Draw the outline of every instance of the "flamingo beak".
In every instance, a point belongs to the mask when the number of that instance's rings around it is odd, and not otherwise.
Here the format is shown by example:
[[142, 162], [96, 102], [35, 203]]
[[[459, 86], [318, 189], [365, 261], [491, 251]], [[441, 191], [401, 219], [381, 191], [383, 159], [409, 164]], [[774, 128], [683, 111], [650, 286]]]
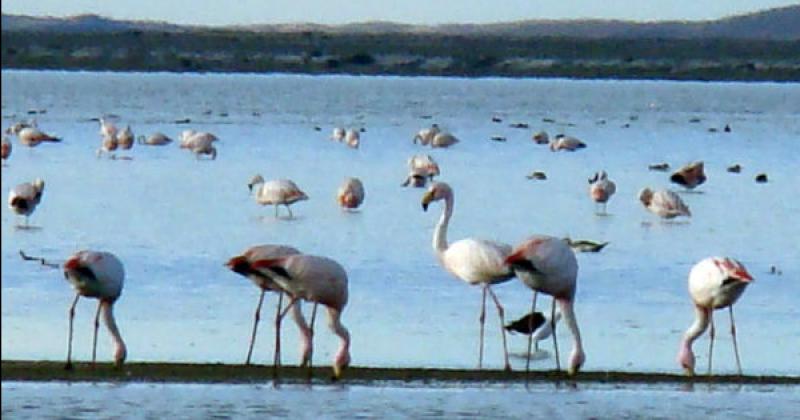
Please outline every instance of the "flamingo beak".
[[68, 270], [74, 270], [78, 269], [81, 265], [80, 259], [76, 257], [72, 257], [65, 262], [63, 267], [65, 271]]
[[754, 281], [753, 277], [745, 270], [743, 269], [739, 269], [741, 270], [736, 270], [733, 272], [733, 276], [742, 281], [747, 283], [752, 282]]
[[421, 203], [422, 207], [424, 211], [427, 211], [429, 205], [433, 200], [433, 195], [432, 191], [427, 191], [423, 196]]

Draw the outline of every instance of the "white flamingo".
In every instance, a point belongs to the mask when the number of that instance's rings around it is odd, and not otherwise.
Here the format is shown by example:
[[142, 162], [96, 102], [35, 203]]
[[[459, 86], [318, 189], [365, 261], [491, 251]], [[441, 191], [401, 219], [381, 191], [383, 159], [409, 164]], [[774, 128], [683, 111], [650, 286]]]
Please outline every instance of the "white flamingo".
[[125, 129], [118, 133], [116, 137], [119, 146], [121, 150], [128, 150], [132, 148], [134, 141], [134, 135], [129, 125], [126, 125]]
[[668, 190], [661, 190], [654, 192], [649, 188], [643, 188], [639, 194], [639, 198], [647, 210], [665, 219], [671, 219], [680, 216], [685, 216], [690, 217], [691, 213], [688, 207], [676, 193]]
[[425, 155], [419, 154], [411, 157], [408, 161], [409, 174], [402, 186], [424, 187], [429, 180], [432, 181], [434, 176], [440, 175], [440, 170], [438, 164], [430, 155], [424, 154]]
[[[342, 341], [333, 361], [334, 380], [340, 378], [344, 368], [350, 365], [350, 333], [341, 322], [341, 315], [348, 301], [348, 278], [345, 269], [337, 262], [329, 258], [318, 256], [301, 254], [269, 259], [264, 259], [256, 261], [252, 264], [254, 268], [270, 270], [274, 275], [274, 279], [291, 297], [288, 305], [281, 316], [300, 299], [314, 303], [310, 326], [312, 340], [317, 306], [321, 304], [327, 307], [330, 328]], [[309, 377], [311, 374], [313, 351], [308, 360]]]
[[98, 306], [94, 324], [92, 364], [96, 362], [97, 335], [99, 326], [99, 319], [101, 314], [115, 346], [114, 362], [117, 367], [121, 367], [126, 358], [127, 350], [113, 316], [113, 306], [121, 294], [125, 276], [123, 266], [119, 259], [112, 253], [84, 250], [76, 253], [65, 262], [63, 268], [65, 277], [72, 285], [76, 292], [76, 296], [69, 310], [69, 333], [67, 359], [65, 369], [71, 369], [73, 326], [76, 305], [81, 296], [98, 299]]
[[346, 134], [346, 130], [344, 128], [340, 127], [335, 127], [332, 132], [330, 139], [333, 140], [340, 142], [343, 142], [345, 138]]
[[117, 150], [119, 144], [117, 140], [116, 136], [107, 136], [102, 138], [101, 147], [97, 149], [96, 154], [98, 158], [105, 154], [111, 155], [113, 151]]
[[697, 263], [690, 271], [688, 282], [689, 293], [695, 308], [695, 320], [685, 333], [680, 345], [678, 361], [688, 375], [694, 375], [695, 357], [691, 347], [694, 342], [711, 324], [708, 360], [708, 374], [711, 375], [713, 346], [715, 335], [715, 329], [713, 321], [713, 310], [728, 307], [731, 325], [731, 332], [737, 367], [740, 376], [742, 373], [736, 338], [735, 324], [733, 314], [733, 306], [749, 284], [754, 281], [752, 277], [741, 263], [731, 258], [721, 257], [709, 257]]
[[308, 196], [291, 180], [283, 179], [265, 181], [261, 175], [255, 175], [251, 180], [248, 187], [252, 193], [255, 187], [255, 198], [257, 202], [262, 205], [274, 205], [275, 211], [275, 217], [278, 217], [278, 205], [285, 205], [289, 213], [289, 218], [294, 217], [289, 206], [294, 203], [300, 201], [307, 200]]
[[9, 134], [16, 134], [21, 144], [30, 147], [34, 147], [44, 142], [61, 142], [62, 139], [45, 133], [35, 126], [22, 126], [18, 124], [9, 129]]
[[146, 145], [151, 145], [156, 146], [167, 145], [173, 142], [171, 138], [164, 134], [160, 132], [156, 132], [145, 138], [145, 136], [141, 135], [137, 138], [138, 143]]
[[[283, 245], [261, 245], [248, 248], [241, 254], [230, 259], [226, 264], [231, 270], [250, 279], [261, 291], [254, 317], [254, 323], [245, 364], [250, 364], [259, 321], [261, 308], [266, 291], [272, 291], [278, 293], [278, 300], [275, 321], [275, 349], [273, 366], [277, 367], [280, 363], [281, 339], [280, 333], [281, 327], [281, 319], [280, 314], [282, 310], [283, 291], [279, 285], [274, 281], [272, 271], [255, 269], [251, 265], [256, 260], [300, 254], [298, 250], [292, 247]], [[304, 341], [301, 353], [301, 367], [307, 363], [310, 352], [310, 331], [302, 314], [300, 304], [295, 304], [292, 310], [292, 315], [300, 331]]]
[[108, 137], [116, 139], [118, 133], [118, 129], [115, 124], [111, 121], [106, 119], [104, 116], [99, 119], [100, 128], [100, 132], [101, 138], [106, 138]]
[[554, 138], [550, 143], [550, 147], [551, 151], [565, 150], [568, 151], [575, 151], [586, 147], [586, 144], [580, 140], [574, 137], [568, 136], [561, 134], [557, 134]]
[[360, 145], [360, 134], [358, 130], [354, 129], [348, 129], [345, 138], [345, 142], [348, 147], [357, 149]]
[[589, 179], [590, 186], [589, 191], [590, 198], [597, 203], [602, 205], [602, 212], [597, 214], [606, 215], [606, 208], [608, 200], [615, 194], [616, 186], [614, 182], [608, 179], [607, 173], [604, 171], [598, 171], [593, 177]]
[[365, 191], [362, 182], [357, 178], [347, 177], [337, 191], [337, 201], [342, 208], [347, 209], [356, 209], [362, 204], [365, 197]]
[[[556, 358], [556, 367], [560, 370], [559, 354], [555, 327], [557, 302], [565, 322], [573, 337], [573, 349], [570, 356], [568, 374], [573, 375], [580, 369], [585, 361], [585, 353], [583, 349], [580, 333], [574, 311], [574, 302], [576, 291], [578, 266], [575, 254], [566, 242], [559, 238], [542, 235], [534, 235], [515, 247], [505, 261], [508, 266], [512, 268], [519, 279], [534, 291], [532, 306], [532, 312], [535, 310], [537, 291], [553, 297], [550, 318]], [[529, 340], [528, 365], [530, 360], [530, 351], [531, 345]]]
[[197, 132], [193, 130], [186, 130], [181, 133], [180, 142], [180, 147], [188, 149], [193, 152], [198, 159], [202, 155], [209, 155], [213, 161], [217, 155], [217, 151], [213, 144], [213, 142], [219, 141], [218, 137], [208, 132]]
[[452, 134], [448, 132], [440, 132], [435, 135], [431, 141], [431, 147], [436, 148], [445, 148], [454, 145], [461, 141]]
[[440, 218], [434, 230], [432, 243], [434, 251], [442, 266], [451, 274], [470, 285], [480, 285], [483, 289], [481, 310], [479, 317], [480, 326], [479, 351], [479, 368], [482, 368], [486, 299], [487, 293], [491, 296], [496, 306], [500, 320], [500, 328], [503, 342], [505, 370], [510, 371], [511, 367], [509, 362], [504, 324], [504, 309], [490, 286], [508, 281], [514, 277], [513, 270], [504, 264], [504, 260], [511, 250], [511, 245], [480, 239], [468, 238], [448, 244], [447, 237], [447, 230], [454, 206], [454, 194], [452, 188], [445, 182], [433, 182], [421, 200], [423, 210], [427, 211], [429, 204], [434, 201], [443, 200], [445, 204]]
[[42, 198], [44, 187], [44, 180], [37, 178], [32, 182], [19, 184], [10, 191], [8, 202], [9, 208], [17, 214], [25, 217], [25, 227], [29, 227], [28, 218], [35, 210]]
[[413, 143], [416, 144], [418, 140], [421, 145], [426, 146], [430, 144], [435, 136], [441, 131], [438, 125], [434, 123], [428, 128], [422, 129], [415, 135], [413, 139]]

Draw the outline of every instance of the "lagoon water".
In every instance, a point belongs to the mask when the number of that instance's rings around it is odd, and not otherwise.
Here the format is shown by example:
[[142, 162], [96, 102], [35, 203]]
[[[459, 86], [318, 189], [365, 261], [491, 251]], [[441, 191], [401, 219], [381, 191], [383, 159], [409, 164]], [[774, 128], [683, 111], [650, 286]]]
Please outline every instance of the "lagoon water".
[[[694, 317], [685, 284], [690, 267], [706, 256], [727, 255], [741, 260], [756, 279], [734, 307], [744, 372], [756, 375], [800, 375], [800, 314], [795, 301], [800, 292], [800, 174], [800, 88], [799, 84], [412, 78], [336, 76], [177, 74], [2, 71], [2, 127], [34, 116], [43, 130], [64, 137], [64, 142], [28, 149], [17, 142], [2, 175], [3, 195], [18, 183], [42, 177], [46, 183], [44, 198], [30, 222], [41, 229], [16, 229], [16, 215], [2, 206], [2, 359], [59, 360], [66, 356], [67, 310], [74, 296], [60, 271], [20, 260], [18, 250], [58, 262], [77, 250], [87, 248], [112, 251], [125, 262], [127, 284], [114, 309], [132, 361], [244, 362], [258, 289], [222, 264], [254, 243], [282, 243], [339, 260], [349, 272], [350, 301], [342, 320], [352, 333], [352, 364], [363, 366], [472, 368], [477, 366], [480, 292], [451, 277], [438, 265], [431, 248], [431, 235], [442, 208], [436, 203], [424, 213], [419, 205], [423, 189], [401, 188], [409, 156], [428, 152], [441, 164], [442, 179], [454, 187], [456, 199], [449, 240], [471, 236], [515, 243], [534, 233], [611, 242], [600, 254], [578, 254], [580, 268], [576, 310], [587, 353], [586, 370], [679, 372], [675, 359], [679, 339]], [[136, 135], [161, 131], [176, 138], [182, 129], [210, 130], [220, 138], [217, 161], [199, 161], [175, 144], [164, 147], [133, 146], [132, 160], [98, 159], [99, 125], [89, 119], [111, 113], [120, 116], [118, 125], [130, 124]], [[681, 193], [694, 215], [688, 222], [664, 223], [642, 209], [636, 194], [644, 186], [671, 188], [668, 173], [647, 171], [648, 164], [665, 161], [674, 167], [704, 159], [709, 180], [694, 193]], [[248, 193], [247, 182], [257, 172], [268, 178], [292, 178], [311, 198], [293, 206], [294, 219], [274, 218], [272, 208], [259, 207]], [[605, 216], [595, 216], [586, 178], [603, 168], [618, 185]], [[531, 292], [515, 279], [495, 288], [510, 321], [529, 312]], [[94, 301], [83, 300], [78, 304], [74, 346], [76, 359], [90, 359]], [[337, 187], [348, 176], [361, 177], [366, 189], [365, 205], [358, 212], [341, 212], [334, 200]], [[415, 132], [435, 122], [462, 139], [451, 149], [428, 149], [410, 142]], [[584, 151], [555, 153], [530, 141], [537, 130], [578, 136], [589, 145]], [[715, 373], [735, 373], [726, 311], [718, 311]], [[274, 296], [266, 297], [254, 362], [271, 363]], [[502, 368], [502, 349], [495, 309], [488, 305], [485, 367]], [[317, 324], [315, 364], [329, 364], [338, 344], [323, 322]], [[334, 126], [363, 128], [361, 149], [353, 150], [327, 139]], [[297, 363], [297, 331], [289, 321], [284, 328], [284, 363]], [[524, 368], [525, 338], [509, 336], [514, 368]], [[108, 361], [112, 345], [102, 329], [97, 357]], [[695, 344], [701, 372], [706, 365], [707, 336]], [[570, 335], [561, 327], [558, 340], [565, 355], [571, 347]], [[530, 181], [524, 176], [534, 170], [546, 171], [546, 181]], [[553, 369], [551, 357], [534, 361], [534, 369]], [[743, 165], [740, 175], [725, 172], [734, 162]], [[767, 184], [753, 182], [761, 171], [770, 176]], [[550, 298], [541, 298], [538, 310], [549, 310]], [[511, 123], [528, 123], [528, 129], [511, 128]], [[491, 136], [506, 136], [506, 142], [490, 141]], [[541, 348], [553, 352], [549, 340]]]

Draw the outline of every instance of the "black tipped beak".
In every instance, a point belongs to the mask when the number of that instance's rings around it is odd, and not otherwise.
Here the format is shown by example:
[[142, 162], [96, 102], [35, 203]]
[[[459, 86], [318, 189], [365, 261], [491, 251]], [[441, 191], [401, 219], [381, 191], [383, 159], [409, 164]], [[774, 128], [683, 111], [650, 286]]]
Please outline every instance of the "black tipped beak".
[[428, 207], [428, 203], [422, 203], [422, 207], [424, 211], [427, 211]]
[[248, 184], [248, 188], [249, 192], [253, 193], [252, 192], [253, 184]]

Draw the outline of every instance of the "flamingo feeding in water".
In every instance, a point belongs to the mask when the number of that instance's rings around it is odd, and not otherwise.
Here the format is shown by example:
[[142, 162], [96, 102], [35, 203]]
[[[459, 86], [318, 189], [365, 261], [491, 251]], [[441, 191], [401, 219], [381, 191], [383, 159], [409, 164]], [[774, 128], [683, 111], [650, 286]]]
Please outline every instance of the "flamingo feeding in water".
[[43, 194], [44, 182], [41, 178], [36, 178], [33, 182], [20, 184], [10, 191], [8, 202], [9, 207], [17, 214], [25, 216], [25, 227], [29, 226], [28, 222], [29, 216], [33, 213], [40, 202]]
[[118, 133], [116, 138], [119, 146], [121, 150], [127, 150], [131, 149], [134, 143], [134, 135], [129, 125], [126, 125], [125, 129]]
[[408, 161], [409, 174], [402, 186], [424, 187], [429, 180], [432, 181], [434, 176], [438, 176], [440, 174], [440, 170], [438, 164], [430, 155], [424, 154], [425, 155], [419, 154], [411, 157]]
[[278, 205], [281, 204], [285, 205], [289, 213], [291, 219], [293, 215], [289, 206], [296, 202], [309, 199], [308, 197], [293, 181], [285, 179], [273, 180], [266, 182], [261, 175], [255, 175], [247, 186], [251, 192], [256, 188], [255, 197], [256, 201], [262, 205], [266, 205], [273, 204], [275, 209], [275, 217], [278, 218]]
[[446, 148], [456, 144], [461, 141], [452, 134], [448, 132], [438, 132], [432, 139], [430, 145], [434, 148]]
[[590, 186], [589, 190], [589, 194], [593, 201], [602, 205], [602, 212], [598, 213], [600, 215], [605, 215], [607, 202], [616, 191], [616, 186], [614, 182], [608, 179], [607, 173], [603, 170], [596, 173], [593, 177], [589, 179]]
[[145, 136], [141, 135], [137, 138], [138, 143], [146, 145], [159, 146], [163, 145], [167, 145], [173, 142], [171, 138], [160, 132], [157, 132], [145, 138]]
[[431, 143], [433, 139], [440, 131], [439, 126], [434, 123], [431, 127], [420, 130], [413, 138], [413, 143], [416, 144], [418, 140], [421, 145], [426, 146]]
[[357, 209], [363, 202], [365, 195], [363, 184], [358, 178], [348, 177], [339, 188], [337, 192], [337, 201], [343, 209]]
[[319, 303], [327, 307], [329, 326], [334, 333], [341, 338], [341, 344], [333, 360], [334, 379], [340, 378], [344, 370], [350, 363], [350, 333], [341, 322], [341, 316], [348, 300], [348, 278], [345, 269], [337, 262], [329, 258], [318, 256], [301, 254], [275, 258], [262, 259], [252, 262], [252, 268], [270, 270], [273, 274], [273, 278], [290, 296], [290, 301], [281, 316], [300, 299], [314, 303], [312, 311], [309, 340], [312, 351], [308, 358], [309, 378], [312, 372], [313, 342], [313, 335], [316, 312]]
[[670, 180], [672, 182], [680, 185], [690, 190], [705, 182], [707, 178], [704, 172], [704, 161], [697, 161], [686, 165], [676, 171], [671, 175]]
[[[583, 348], [579, 329], [574, 311], [574, 305], [577, 283], [578, 264], [574, 253], [567, 243], [559, 238], [542, 235], [534, 235], [515, 247], [505, 259], [505, 263], [512, 268], [519, 279], [534, 291], [532, 307], [532, 312], [535, 310], [537, 291], [553, 297], [550, 318], [556, 358], [556, 366], [560, 371], [560, 365], [557, 338], [555, 333], [556, 303], [558, 303], [565, 322], [573, 337], [573, 348], [569, 361], [568, 374], [573, 375], [581, 368], [585, 360], [585, 354]], [[530, 340], [528, 354], [528, 367], [530, 359]]]
[[68, 351], [65, 369], [72, 369], [71, 359], [72, 351], [73, 323], [77, 302], [81, 296], [98, 299], [98, 306], [94, 324], [92, 360], [93, 366], [96, 360], [97, 335], [99, 326], [99, 319], [101, 314], [115, 346], [114, 361], [116, 367], [121, 367], [126, 358], [127, 350], [115, 321], [113, 313], [113, 306], [121, 294], [125, 275], [123, 265], [113, 253], [83, 250], [71, 256], [63, 265], [64, 275], [67, 281], [71, 283], [76, 292], [76, 296], [69, 310], [69, 318]]
[[[278, 245], [260, 245], [251, 247], [241, 254], [230, 259], [225, 265], [231, 270], [251, 280], [261, 291], [254, 317], [254, 323], [245, 364], [250, 364], [252, 354], [264, 296], [267, 291], [275, 291], [278, 295], [278, 301], [275, 320], [275, 346], [273, 367], [277, 369], [280, 362], [281, 339], [280, 332], [282, 319], [280, 315], [282, 309], [283, 291], [275, 281], [272, 272], [268, 270], [259, 270], [252, 267], [253, 262], [260, 259], [275, 258], [291, 255], [301, 254], [298, 250], [290, 246]], [[301, 366], [307, 363], [310, 352], [309, 329], [302, 314], [300, 304], [295, 304], [292, 309], [292, 314], [304, 340], [301, 361]]]
[[433, 234], [433, 249], [441, 265], [450, 273], [471, 285], [480, 285], [483, 289], [481, 310], [479, 317], [480, 326], [479, 353], [479, 368], [482, 368], [486, 299], [487, 293], [491, 296], [496, 306], [500, 320], [500, 326], [503, 343], [505, 370], [510, 371], [511, 367], [509, 362], [504, 324], [504, 309], [490, 286], [508, 281], [514, 277], [512, 269], [504, 264], [504, 260], [511, 251], [511, 245], [481, 239], [467, 238], [448, 244], [447, 237], [447, 231], [454, 205], [454, 194], [452, 188], [445, 182], [433, 182], [421, 200], [423, 210], [427, 211], [429, 204], [434, 201], [444, 200], [444, 208]]
[[180, 147], [188, 149], [193, 152], [198, 160], [201, 155], [209, 155], [212, 161], [217, 157], [217, 151], [212, 142], [219, 141], [219, 139], [214, 135], [207, 132], [197, 132], [193, 130], [186, 130], [181, 133], [180, 140]]
[[691, 213], [688, 207], [676, 193], [668, 190], [661, 190], [653, 192], [650, 188], [645, 188], [640, 191], [639, 196], [640, 200], [647, 210], [665, 219], [672, 219], [679, 216], [684, 216], [691, 217]]
[[695, 320], [685, 333], [680, 345], [678, 361], [689, 376], [694, 375], [695, 357], [691, 346], [697, 338], [704, 333], [710, 324], [710, 337], [708, 359], [708, 374], [711, 375], [713, 347], [715, 332], [712, 312], [716, 309], [729, 308], [732, 338], [738, 373], [742, 374], [736, 336], [735, 324], [733, 314], [733, 306], [749, 284], [754, 281], [752, 277], [741, 263], [731, 258], [721, 257], [709, 257], [697, 263], [690, 271], [688, 282], [689, 293], [695, 308]]

